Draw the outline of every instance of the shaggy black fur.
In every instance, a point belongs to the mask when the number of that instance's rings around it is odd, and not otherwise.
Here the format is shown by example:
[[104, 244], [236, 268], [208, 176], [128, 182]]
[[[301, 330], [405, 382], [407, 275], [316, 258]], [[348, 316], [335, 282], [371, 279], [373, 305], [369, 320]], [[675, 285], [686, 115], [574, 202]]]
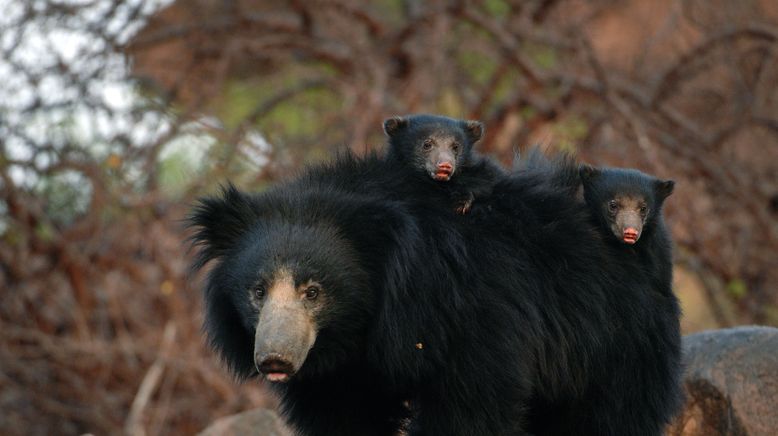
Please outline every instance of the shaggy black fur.
[[401, 163], [376, 156], [357, 158], [347, 155], [259, 196], [251, 197], [229, 190], [219, 198], [204, 200], [192, 219], [198, 230], [195, 241], [204, 246], [198, 266], [214, 258], [221, 261], [209, 278], [206, 292], [207, 330], [212, 343], [239, 376], [252, 375], [252, 335], [257, 316], [246, 303], [245, 276], [258, 275], [274, 257], [290, 258], [297, 267], [335, 275], [329, 285], [332, 309], [302, 369], [286, 385], [274, 385], [281, 394], [285, 417], [303, 434], [393, 434], [408, 415], [402, 400], [410, 400], [413, 419], [411, 434], [450, 435], [576, 434], [581, 435], [659, 435], [679, 404], [679, 345], [678, 306], [674, 295], [652, 292], [651, 275], [637, 259], [630, 258], [604, 241], [584, 204], [571, 196], [569, 188], [553, 180], [578, 168], [563, 159], [542, 171], [520, 172], [496, 181], [491, 194], [479, 199], [464, 218], [445, 206], [451, 199], [431, 188], [427, 197], [417, 195], [418, 186], [397, 175], [410, 170]]
[[[669, 237], [662, 222], [661, 203], [672, 189], [672, 185], [642, 174], [632, 170], [600, 170], [595, 178], [590, 166], [580, 170], [571, 157], [561, 155], [549, 161], [536, 148], [516, 169], [516, 178], [524, 180], [525, 186], [531, 186], [527, 179], [539, 180], [540, 185], [550, 183], [566, 195], [590, 224], [581, 224], [581, 228], [600, 235], [582, 245], [583, 238], [569, 239], [577, 248], [560, 249], [566, 241], [558, 240], [558, 254], [580, 250], [565, 266], [571, 266], [583, 259], [600, 263], [601, 283], [604, 287], [610, 326], [604, 329], [613, 333], [609, 339], [613, 348], [606, 347], [609, 358], [595, 354], [586, 358], [602, 370], [587, 371], [592, 384], [588, 389], [593, 392], [563, 407], [549, 399], [534, 398], [530, 429], [539, 434], [661, 434], [663, 425], [677, 413], [682, 403], [680, 335], [680, 306], [672, 291], [672, 261]], [[657, 195], [650, 200], [652, 211], [646, 221], [640, 241], [633, 246], [624, 244], [615, 238], [601, 215], [603, 199], [619, 190], [623, 193], [645, 192], [648, 186]], [[596, 280], [597, 270], [592, 264], [591, 270], [581, 269], [584, 280]], [[571, 214], [562, 207], [552, 213], [557, 218]], [[582, 303], [581, 308], [599, 306], [605, 301]], [[554, 210], [554, 205], [540, 205], [536, 210]], [[595, 329], [582, 328], [581, 335], [591, 335]], [[586, 200], [581, 211], [581, 194]], [[569, 348], [571, 352], [579, 348], [580, 344]]]
[[[671, 194], [674, 185], [672, 181], [663, 181], [632, 169], [595, 168], [588, 165], [576, 165], [572, 156], [560, 154], [550, 159], [536, 147], [514, 163], [514, 172], [522, 177], [542, 179], [586, 204], [592, 228], [598, 232], [606, 249], [606, 258], [617, 260], [616, 264], [624, 266], [623, 279], [629, 281], [630, 277], [637, 283], [649, 283], [651, 292], [639, 296], [649, 310], [668, 310], [664, 315], [659, 312], [655, 315], [664, 329], [658, 338], [665, 344], [657, 355], [657, 368], [663, 368], [662, 377], [663, 388], [656, 391], [665, 393], [663, 406], [656, 406], [665, 423], [678, 411], [683, 400], [681, 391], [680, 336], [680, 307], [672, 291], [672, 254], [670, 236], [664, 225], [662, 214], [663, 201]], [[611, 228], [612, 217], [608, 208], [609, 201], [621, 195], [642, 198], [647, 202], [648, 208], [640, 239], [635, 245], [627, 245], [615, 236]], [[629, 286], [631, 292], [639, 288], [634, 286]], [[575, 427], [568, 427], [572, 432]]]

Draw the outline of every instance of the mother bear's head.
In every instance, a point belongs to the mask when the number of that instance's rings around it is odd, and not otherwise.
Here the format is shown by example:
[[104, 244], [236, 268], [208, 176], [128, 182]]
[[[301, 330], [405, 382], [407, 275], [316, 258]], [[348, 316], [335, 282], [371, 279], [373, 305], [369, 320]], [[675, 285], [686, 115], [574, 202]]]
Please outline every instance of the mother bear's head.
[[205, 289], [205, 329], [211, 345], [240, 379], [262, 374], [266, 380], [279, 383], [327, 371], [363, 356], [369, 322], [380, 299], [379, 292], [384, 269], [396, 243], [404, 217], [397, 207], [389, 207], [381, 202], [323, 189], [280, 188], [262, 195], [247, 195], [229, 185], [219, 196], [201, 199], [188, 221], [195, 230], [192, 240], [200, 249], [193, 267], [199, 269], [212, 260], [218, 262], [210, 271]]

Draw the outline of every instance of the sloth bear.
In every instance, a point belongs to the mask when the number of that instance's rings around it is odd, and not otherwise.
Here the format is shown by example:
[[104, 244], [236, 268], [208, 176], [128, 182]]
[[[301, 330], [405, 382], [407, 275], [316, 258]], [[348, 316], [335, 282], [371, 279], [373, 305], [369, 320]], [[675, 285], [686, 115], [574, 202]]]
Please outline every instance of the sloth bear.
[[655, 288], [665, 293], [672, 293], [672, 247], [669, 235], [663, 220], [662, 207], [665, 200], [673, 191], [675, 183], [671, 180], [662, 180], [633, 169], [611, 168], [598, 168], [581, 164], [580, 173], [585, 201], [589, 206], [595, 220], [606, 235], [605, 239], [614, 244], [623, 245], [622, 249], [630, 255], [639, 257], [647, 270], [654, 273]]
[[674, 184], [672, 180], [661, 180], [633, 169], [611, 168], [600, 168], [584, 165], [581, 168], [581, 176], [584, 188], [584, 197], [602, 226], [610, 231], [615, 238], [627, 244], [636, 244], [641, 236], [656, 229], [662, 230], [668, 240], [662, 220], [661, 210], [664, 200], [673, 192]]
[[229, 187], [221, 196], [202, 200], [191, 217], [195, 243], [201, 246], [195, 269], [213, 260], [218, 262], [208, 277], [205, 293], [206, 331], [213, 346], [240, 379], [261, 374], [280, 395], [283, 415], [303, 435], [390, 435], [404, 430], [413, 435], [659, 435], [680, 403], [680, 361], [678, 303], [674, 296], [652, 292], [650, 278], [638, 261], [609, 246], [590, 219], [589, 209], [553, 180], [578, 168], [565, 160], [545, 170], [504, 176], [464, 217], [417, 196], [406, 197], [407, 181], [397, 177], [404, 165], [375, 155], [359, 158], [347, 155], [259, 195], [245, 195]]
[[485, 128], [480, 121], [455, 119], [442, 116], [421, 114], [390, 117], [383, 122], [384, 131], [388, 138], [387, 160], [406, 169], [402, 177], [410, 182], [414, 190], [413, 195], [422, 198], [444, 195], [452, 199], [457, 213], [464, 214], [469, 211], [475, 198], [488, 195], [495, 182], [502, 173], [502, 169], [489, 158], [475, 154], [473, 150], [474, 144], [482, 138]]
[[396, 433], [408, 416], [405, 397], [387, 388], [376, 367], [369, 362], [367, 351], [386, 273], [385, 265], [393, 263], [394, 253], [402, 251], [406, 233], [414, 233], [413, 220], [388, 200], [377, 201], [355, 194], [334, 191], [326, 187], [305, 190], [282, 186], [260, 195], [248, 195], [228, 186], [219, 196], [201, 200], [191, 215], [191, 224], [197, 229], [191, 239], [201, 248], [193, 266], [196, 270], [213, 260], [219, 261], [209, 273], [205, 290], [205, 328], [211, 347], [218, 352], [239, 380], [262, 374], [281, 397], [284, 416], [303, 435], [390, 435]]
[[666, 294], [672, 293], [672, 243], [662, 215], [663, 202], [672, 194], [675, 183], [671, 180], [662, 180], [634, 169], [618, 168], [600, 168], [585, 164], [578, 165], [578, 172], [569, 155], [559, 154], [553, 162], [537, 147], [532, 147], [526, 157], [514, 160], [514, 172], [546, 174], [547, 181], [569, 191], [588, 205], [592, 220], [599, 229], [607, 243], [617, 246], [626, 254], [640, 259], [640, 263], [651, 276], [655, 289]]
[[[567, 200], [564, 207], [556, 210], [554, 204], [535, 204], [534, 211], [549, 211], [551, 223], [574, 209], [585, 216], [582, 228], [598, 234], [596, 245], [583, 245], [578, 256], [599, 257], [603, 274], [612, 274], [610, 292], [626, 291], [629, 295], [624, 298], [609, 293], [607, 304], [618, 304], [622, 307], [612, 307], [607, 310], [621, 319], [612, 320], [632, 330], [615, 332], [612, 342], [625, 346], [622, 363], [636, 367], [611, 372], [613, 362], [601, 361], [594, 355], [593, 360], [604, 364], [603, 371], [589, 373], [590, 382], [599, 387], [597, 395], [610, 397], [612, 410], [620, 410], [629, 416], [610, 414], [595, 426], [591, 417], [583, 420], [583, 415], [592, 411], [585, 406], [573, 405], [566, 410], [579, 417], [570, 419], [546, 399], [534, 404], [530, 413], [530, 430], [535, 434], [662, 434], [662, 423], [668, 423], [679, 410], [683, 401], [681, 386], [682, 367], [681, 363], [680, 306], [672, 290], [672, 263], [671, 244], [661, 216], [662, 201], [673, 191], [673, 181], [662, 181], [634, 170], [598, 169], [585, 165], [578, 165], [570, 155], [560, 154], [550, 159], [537, 148], [532, 148], [526, 158], [515, 165], [511, 183], [521, 183], [504, 192], [505, 184], [495, 187], [494, 198], [522, 189], [534, 190], [540, 185], [546, 193], [549, 186]], [[608, 197], [617, 193], [630, 193], [633, 197], [644, 196], [650, 207], [642, 231], [642, 239], [638, 245], [627, 245], [615, 238], [602, 214]], [[642, 425], [636, 424], [633, 405], [643, 403], [653, 409], [641, 419], [649, 419]], [[638, 321], [621, 317], [628, 312], [642, 319]], [[524, 197], [543, 202], [546, 195]], [[593, 268], [586, 276], [597, 273]], [[610, 352], [619, 353], [618, 346]], [[559, 239], [557, 248], [565, 242]], [[559, 249], [560, 254], [571, 250]], [[595, 373], [602, 377], [598, 383]], [[633, 356], [628, 358], [630, 346]], [[485, 203], [491, 212], [491, 203]], [[647, 387], [651, 382], [659, 385]], [[651, 413], [655, 420], [648, 418]]]

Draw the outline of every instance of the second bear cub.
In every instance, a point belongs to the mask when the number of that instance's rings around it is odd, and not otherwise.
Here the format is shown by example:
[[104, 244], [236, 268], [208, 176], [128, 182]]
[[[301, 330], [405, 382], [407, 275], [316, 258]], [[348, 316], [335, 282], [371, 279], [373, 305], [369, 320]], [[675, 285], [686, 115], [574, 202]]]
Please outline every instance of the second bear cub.
[[673, 192], [674, 184], [673, 180], [661, 180], [632, 169], [606, 168], [596, 168], [583, 164], [580, 169], [584, 192], [584, 198], [602, 225], [609, 230], [615, 238], [627, 244], [636, 244], [644, 233], [652, 233], [656, 228], [664, 232], [661, 213], [663, 202]]
[[607, 238], [615, 243], [624, 244], [641, 259], [641, 265], [650, 273], [655, 289], [669, 296], [672, 292], [672, 245], [670, 237], [663, 220], [662, 209], [664, 201], [673, 191], [675, 183], [671, 180], [662, 180], [633, 169], [609, 168], [597, 168], [587, 165], [580, 165], [580, 176], [583, 187], [584, 198], [595, 219]]

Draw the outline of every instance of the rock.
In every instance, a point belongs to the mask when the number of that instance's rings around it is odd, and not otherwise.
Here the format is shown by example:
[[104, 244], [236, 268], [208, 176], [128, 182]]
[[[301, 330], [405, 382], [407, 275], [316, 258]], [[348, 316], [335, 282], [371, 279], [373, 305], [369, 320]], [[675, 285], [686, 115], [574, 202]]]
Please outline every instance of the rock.
[[685, 371], [684, 379], [686, 398], [686, 404], [684, 410], [669, 428], [667, 434], [673, 436], [714, 436], [723, 435], [772, 436], [778, 434], [778, 329], [753, 326], [708, 331], [686, 336], [683, 340]]
[[274, 411], [267, 409], [255, 409], [219, 419], [197, 435], [200, 436], [240, 436], [244, 435], [267, 436], [292, 436], [292, 432], [284, 425], [280, 417]]

